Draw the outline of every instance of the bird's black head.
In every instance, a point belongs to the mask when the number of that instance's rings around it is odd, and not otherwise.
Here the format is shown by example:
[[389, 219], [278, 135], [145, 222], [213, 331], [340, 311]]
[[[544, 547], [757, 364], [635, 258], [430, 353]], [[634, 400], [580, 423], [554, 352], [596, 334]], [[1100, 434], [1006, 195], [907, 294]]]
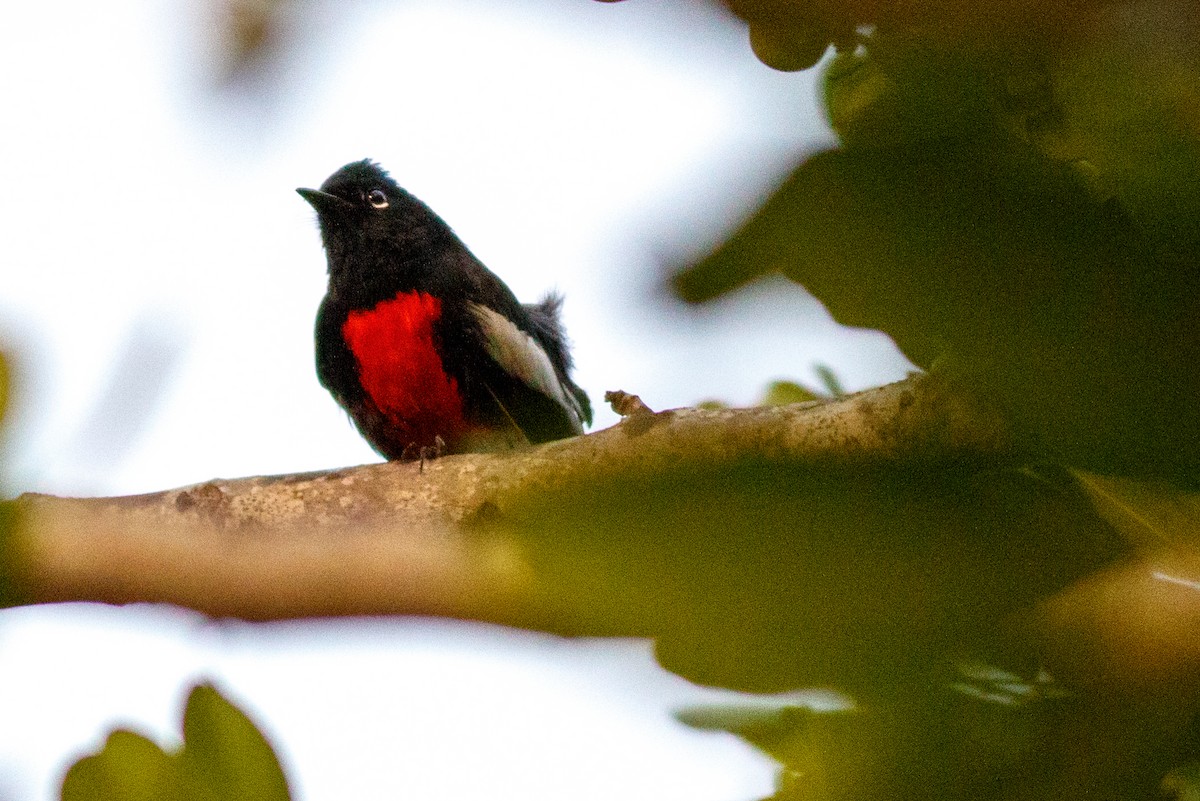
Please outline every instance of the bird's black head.
[[359, 264], [369, 270], [378, 259], [392, 260], [397, 249], [410, 251], [438, 243], [454, 235], [443, 221], [423, 203], [403, 189], [377, 164], [367, 159], [346, 165], [329, 177], [318, 190], [301, 188], [296, 191], [317, 211], [322, 238], [326, 249], [331, 274], [344, 270], [350, 265]]

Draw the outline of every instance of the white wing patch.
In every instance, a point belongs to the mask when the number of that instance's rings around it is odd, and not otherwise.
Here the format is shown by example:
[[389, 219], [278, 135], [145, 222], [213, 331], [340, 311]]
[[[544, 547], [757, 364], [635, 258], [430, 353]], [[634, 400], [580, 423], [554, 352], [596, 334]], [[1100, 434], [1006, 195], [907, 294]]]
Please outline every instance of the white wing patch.
[[570, 415], [573, 427], [578, 434], [583, 434], [582, 411], [575, 397], [565, 390], [546, 352], [536, 340], [498, 312], [484, 306], [471, 303], [470, 309], [482, 327], [488, 355], [510, 374], [560, 404]]

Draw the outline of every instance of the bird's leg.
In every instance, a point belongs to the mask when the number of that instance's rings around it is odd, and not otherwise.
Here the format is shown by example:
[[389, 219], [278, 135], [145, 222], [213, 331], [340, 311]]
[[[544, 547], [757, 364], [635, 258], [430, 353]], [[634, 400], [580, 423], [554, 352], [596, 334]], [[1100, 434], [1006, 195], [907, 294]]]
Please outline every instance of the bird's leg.
[[422, 446], [420, 449], [420, 461], [419, 472], [423, 472], [423, 470], [426, 459], [432, 460], [440, 457], [446, 451], [446, 444], [442, 437], [436, 435], [433, 446]]

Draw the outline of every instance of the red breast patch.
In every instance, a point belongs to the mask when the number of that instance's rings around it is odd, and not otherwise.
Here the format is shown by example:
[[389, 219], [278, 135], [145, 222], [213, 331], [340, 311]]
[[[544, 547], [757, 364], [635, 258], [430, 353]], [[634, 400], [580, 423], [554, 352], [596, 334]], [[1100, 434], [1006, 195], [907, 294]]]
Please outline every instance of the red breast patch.
[[464, 427], [463, 406], [455, 379], [447, 374], [433, 339], [433, 325], [441, 316], [440, 299], [421, 292], [400, 292], [395, 298], [381, 302], [369, 310], [351, 312], [342, 328], [344, 339], [358, 363], [361, 385], [372, 402], [398, 429], [397, 434], [419, 445], [431, 445], [436, 435], [450, 441]]

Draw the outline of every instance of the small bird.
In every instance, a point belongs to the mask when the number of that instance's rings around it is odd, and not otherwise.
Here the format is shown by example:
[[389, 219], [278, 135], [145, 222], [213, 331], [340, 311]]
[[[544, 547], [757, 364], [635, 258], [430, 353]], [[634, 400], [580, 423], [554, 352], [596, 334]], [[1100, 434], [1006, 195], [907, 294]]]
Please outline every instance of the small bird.
[[316, 211], [328, 264], [329, 286], [317, 316], [315, 332], [317, 376], [372, 446], [388, 460], [409, 460], [451, 453], [496, 450], [526, 442], [539, 443], [580, 434], [593, 417], [588, 397], [571, 379], [572, 362], [560, 317], [562, 297], [553, 293], [537, 304], [520, 304], [509, 288], [471, 253], [448, 225], [424, 203], [400, 187], [380, 166], [368, 159], [346, 164], [317, 189], [296, 190]]

